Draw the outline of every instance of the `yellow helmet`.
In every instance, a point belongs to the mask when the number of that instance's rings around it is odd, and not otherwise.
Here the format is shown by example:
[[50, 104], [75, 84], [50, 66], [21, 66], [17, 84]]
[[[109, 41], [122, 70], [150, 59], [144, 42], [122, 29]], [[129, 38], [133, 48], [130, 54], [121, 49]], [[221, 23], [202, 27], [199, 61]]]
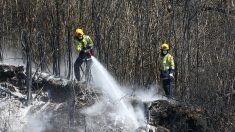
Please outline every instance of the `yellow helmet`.
[[161, 45], [161, 50], [169, 50], [169, 45], [166, 43], [165, 43]]
[[84, 33], [82, 29], [78, 28], [75, 30], [75, 34], [77, 37], [85, 35], [84, 34]]

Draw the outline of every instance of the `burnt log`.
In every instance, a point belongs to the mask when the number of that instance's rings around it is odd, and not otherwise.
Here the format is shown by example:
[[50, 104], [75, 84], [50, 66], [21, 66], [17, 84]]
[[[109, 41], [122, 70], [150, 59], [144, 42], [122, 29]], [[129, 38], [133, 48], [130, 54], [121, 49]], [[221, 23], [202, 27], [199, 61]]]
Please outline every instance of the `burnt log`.
[[[78, 101], [83, 102], [89, 103], [93, 100], [94, 102], [94, 96], [101, 93], [98, 93], [98, 91], [94, 91], [94, 89], [85, 83], [76, 83], [75, 81], [56, 77], [47, 73], [32, 72], [32, 93], [37, 95], [34, 98], [40, 97], [39, 98], [43, 97], [46, 102], [48, 100], [56, 102], [64, 102], [76, 96], [82, 98], [78, 98]], [[15, 87], [17, 87], [20, 93], [25, 95], [27, 93], [26, 84], [26, 80], [27, 78], [23, 66], [3, 65], [4, 64], [0, 65], [0, 80], [1, 86], [12, 91], [11, 87], [5, 87], [5, 84], [8, 83], [12, 84]]]
[[0, 65], [0, 80], [1, 82], [6, 81], [9, 79], [13, 78], [16, 74], [16, 73], [18, 70], [20, 68], [12, 65]]
[[204, 110], [197, 108], [190, 107], [176, 103], [172, 103], [166, 100], [160, 100], [153, 102], [151, 106], [149, 108], [149, 124], [153, 126], [157, 127], [161, 126], [170, 130], [171, 131], [177, 132], [184, 131], [193, 132], [212, 131], [211, 127], [207, 124], [207, 118], [206, 113]]

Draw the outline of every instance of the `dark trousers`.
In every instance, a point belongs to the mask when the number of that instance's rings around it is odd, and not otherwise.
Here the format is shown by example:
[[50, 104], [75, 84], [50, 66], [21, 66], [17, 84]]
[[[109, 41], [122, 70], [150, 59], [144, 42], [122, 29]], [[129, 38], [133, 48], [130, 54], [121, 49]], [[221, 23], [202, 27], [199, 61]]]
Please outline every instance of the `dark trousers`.
[[75, 76], [78, 82], [79, 81], [81, 80], [81, 72], [80, 74], [81, 70], [81, 67], [84, 61], [85, 64], [86, 62], [86, 66], [83, 70], [85, 71], [83, 71], [86, 77], [87, 80], [88, 76], [88, 75], [90, 71], [90, 69], [92, 62], [91, 60], [85, 60], [79, 57], [78, 57], [75, 62], [74, 65], [74, 70]]
[[173, 96], [173, 83], [172, 79], [163, 79], [162, 81], [162, 85], [165, 92], [166, 97], [168, 98], [172, 98]]
[[80, 81], [81, 77], [80, 72], [80, 68], [83, 62], [83, 60], [82, 59], [78, 57], [75, 62], [74, 64], [74, 68], [75, 78], [78, 80], [76, 81]]

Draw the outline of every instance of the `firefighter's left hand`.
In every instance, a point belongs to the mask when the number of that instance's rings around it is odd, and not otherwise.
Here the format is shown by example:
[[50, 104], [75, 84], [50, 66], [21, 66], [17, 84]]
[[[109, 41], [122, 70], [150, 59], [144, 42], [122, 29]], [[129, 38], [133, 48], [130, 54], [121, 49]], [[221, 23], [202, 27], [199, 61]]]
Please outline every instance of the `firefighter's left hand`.
[[169, 75], [171, 79], [174, 79], [173, 73], [170, 73]]

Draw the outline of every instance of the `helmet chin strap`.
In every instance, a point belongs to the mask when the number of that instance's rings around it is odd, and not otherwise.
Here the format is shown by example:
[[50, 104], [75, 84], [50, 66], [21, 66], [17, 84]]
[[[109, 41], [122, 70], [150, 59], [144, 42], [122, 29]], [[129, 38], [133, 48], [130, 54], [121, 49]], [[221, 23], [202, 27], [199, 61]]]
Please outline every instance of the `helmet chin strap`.
[[83, 36], [79, 36], [81, 37], [78, 37], [78, 40], [83, 40]]
[[168, 52], [169, 51], [163, 50], [163, 54], [166, 55]]
[[161, 52], [161, 56], [165, 56], [168, 52], [167, 50], [162, 50]]

